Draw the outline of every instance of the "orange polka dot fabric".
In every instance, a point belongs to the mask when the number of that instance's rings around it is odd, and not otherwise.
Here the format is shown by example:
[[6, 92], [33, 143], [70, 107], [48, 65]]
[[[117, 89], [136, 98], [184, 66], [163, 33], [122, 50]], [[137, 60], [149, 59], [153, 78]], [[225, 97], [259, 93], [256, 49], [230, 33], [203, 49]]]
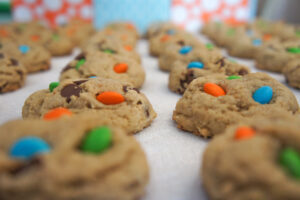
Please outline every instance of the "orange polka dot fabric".
[[50, 27], [54, 27], [58, 24], [62, 24], [66, 23], [71, 19], [81, 19], [87, 21], [92, 21], [93, 15], [92, 0], [14, 0], [12, 2], [13, 12], [13, 16], [15, 21], [23, 21], [40, 20]]
[[251, 11], [250, 6], [250, 0], [173, 0], [171, 10], [171, 19], [173, 22], [181, 27], [191, 31], [194, 31], [201, 27], [204, 23], [210, 20], [215, 20], [224, 21], [233, 24], [237, 24], [245, 22], [249, 20]]

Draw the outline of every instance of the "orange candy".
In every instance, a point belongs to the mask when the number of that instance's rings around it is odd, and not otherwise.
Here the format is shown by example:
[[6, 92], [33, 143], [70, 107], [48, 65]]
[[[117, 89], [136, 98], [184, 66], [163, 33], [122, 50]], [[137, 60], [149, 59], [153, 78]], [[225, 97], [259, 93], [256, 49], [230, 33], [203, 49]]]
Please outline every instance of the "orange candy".
[[40, 36], [38, 35], [32, 35], [31, 38], [31, 40], [35, 42], [39, 40], [40, 38]]
[[7, 37], [8, 36], [8, 32], [4, 29], [0, 29], [0, 36], [3, 37]]
[[237, 129], [235, 133], [235, 138], [236, 140], [249, 139], [253, 137], [255, 133], [255, 130], [251, 128], [246, 126], [244, 126], [237, 128]]
[[121, 103], [125, 101], [125, 100], [124, 96], [119, 93], [112, 91], [105, 91], [107, 92], [103, 92], [98, 95], [97, 95], [96, 99], [102, 103], [108, 105], [120, 104]]
[[121, 40], [126, 41], [128, 38], [128, 36], [126, 35], [122, 35], [121, 38]]
[[132, 51], [133, 47], [132, 49], [132, 46], [128, 45], [126, 45], [125, 44], [124, 49], [128, 51]]
[[125, 63], [118, 63], [120, 64], [116, 64], [114, 67], [114, 71], [117, 73], [125, 73], [127, 71], [128, 67], [129, 66]]
[[272, 37], [272, 35], [270, 34], [264, 34], [263, 37], [264, 41], [265, 39], [266, 41], [271, 39]]
[[71, 116], [72, 114], [72, 112], [71, 111], [67, 109], [62, 107], [58, 107], [58, 108], [53, 109], [49, 111], [45, 114], [44, 113], [43, 119], [46, 120], [54, 120], [59, 118], [63, 116]]
[[221, 87], [214, 83], [205, 83], [204, 86], [204, 90], [206, 93], [216, 97], [222, 96], [226, 95], [226, 93]]
[[129, 23], [128, 25], [127, 23], [127, 28], [131, 30], [134, 30], [135, 28], [135, 26]]
[[161, 37], [160, 40], [160, 41], [164, 42], [170, 39], [170, 36], [169, 35], [165, 35]]
[[72, 27], [67, 30], [67, 35], [70, 36], [71, 36], [75, 33], [76, 29], [75, 27]]

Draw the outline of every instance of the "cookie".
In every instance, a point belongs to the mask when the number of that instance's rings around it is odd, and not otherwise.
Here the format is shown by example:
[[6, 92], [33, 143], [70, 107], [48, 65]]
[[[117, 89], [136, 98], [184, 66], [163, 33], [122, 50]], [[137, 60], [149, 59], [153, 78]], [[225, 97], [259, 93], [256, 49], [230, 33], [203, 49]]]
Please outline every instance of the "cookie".
[[46, 41], [44, 42], [43, 46], [49, 51], [52, 56], [64, 56], [69, 55], [72, 53], [74, 46], [73, 42], [69, 38], [64, 35], [60, 34], [59, 32], [54, 30], [52, 33], [51, 37]]
[[299, 183], [300, 173], [300, 137], [299, 133], [300, 127], [300, 122], [299, 117], [296, 119], [283, 113], [279, 114], [277, 118], [271, 117], [272, 119], [260, 118], [239, 124], [226, 129], [225, 133], [213, 139], [208, 145], [204, 153], [201, 172], [203, 185], [210, 200], [222, 199], [227, 200], [232, 199], [241, 199], [245, 200], [260, 199], [280, 200], [284, 199], [295, 200], [299, 199], [300, 193], [300, 187]]
[[259, 48], [256, 55], [255, 54], [256, 68], [261, 69], [269, 71], [281, 73], [283, 68], [285, 67], [290, 60], [296, 59], [300, 58], [300, 40], [295, 40], [283, 42], [279, 42], [278, 40], [271, 40], [263, 45]]
[[299, 109], [297, 101], [293, 93], [285, 86], [265, 73], [253, 73], [240, 77], [224, 77], [224, 75], [216, 75], [201, 77], [196, 79], [190, 83], [183, 96], [177, 103], [175, 110], [173, 113], [173, 119], [177, 124], [178, 128], [206, 138], [219, 134], [228, 126], [242, 121], [246, 119], [262, 116], [268, 117], [272, 115], [275, 108], [292, 113], [296, 113]]
[[125, 81], [131, 83], [134, 87], [139, 88], [143, 85], [145, 78], [145, 73], [141, 65], [134, 60], [123, 56], [112, 56], [109, 54], [99, 55], [97, 53], [93, 54], [87, 54], [89, 55], [81, 54], [79, 55], [64, 68], [61, 73], [60, 80], [61, 81], [68, 79], [73, 79], [94, 77], [94, 76], [98, 77], [118, 80]]
[[47, 121], [41, 120], [19, 120], [8, 122], [0, 127], [0, 136], [1, 140], [0, 157], [1, 181], [0, 197], [4, 200], [13, 200], [22, 199], [26, 200], [39, 199], [55, 199], [59, 200], [90, 199], [102, 199], [131, 200], [140, 198], [145, 192], [145, 188], [149, 179], [149, 169], [145, 155], [137, 141], [132, 136], [127, 136], [121, 128], [107, 126], [103, 117], [98, 116], [98, 118], [84, 117], [76, 118], [63, 118], [56, 120]]
[[169, 33], [170, 30], [166, 30], [166, 31], [159, 34], [150, 38], [149, 41], [149, 51], [152, 56], [159, 56], [164, 53], [167, 52], [166, 47], [171, 44], [177, 44], [182, 46], [190, 44], [195, 44], [200, 43], [193, 35], [184, 31], [180, 30], [174, 31], [176, 33]]
[[24, 66], [16, 59], [12, 57], [11, 57], [5, 53], [0, 51], [0, 93], [3, 93], [13, 91], [18, 89], [21, 88], [24, 84], [26, 77], [26, 70]]
[[190, 62], [199, 59], [200, 55], [214, 55], [215, 57], [222, 58], [221, 52], [216, 48], [212, 46], [205, 46], [204, 44], [197, 42], [199, 43], [193, 43], [187, 42], [189, 43], [180, 44], [182, 43], [169, 44], [165, 49], [164, 53], [160, 55], [159, 60], [159, 68], [164, 71], [170, 71], [174, 66], [174, 62], [177, 61]]
[[104, 54], [121, 55], [126, 57], [131, 58], [135, 60], [139, 63], [141, 63], [141, 59], [138, 53], [136, 52], [132, 49], [126, 49], [122, 43], [112, 37], [106, 37], [104, 38], [100, 37], [84, 46], [86, 47], [84, 47], [82, 50], [85, 54], [92, 54], [96, 52]]
[[284, 67], [282, 72], [283, 72], [284, 75], [286, 80], [289, 85], [295, 88], [300, 88], [300, 58], [296, 59], [295, 59], [289, 62], [288, 62], [287, 66]]
[[7, 42], [5, 43], [1, 43], [2, 46], [1, 51], [2, 51], [13, 57], [18, 60], [23, 64], [26, 69], [27, 72], [30, 73], [47, 70], [50, 68], [50, 62], [51, 56], [49, 52], [43, 47], [37, 44], [34, 44], [30, 42], [15, 43], [11, 42]]
[[95, 30], [92, 24], [92, 23], [77, 19], [74, 19], [69, 22], [70, 23], [65, 24], [61, 24], [57, 29], [60, 34], [64, 35], [72, 40], [72, 41], [75, 46], [79, 46], [91, 37], [95, 32]]
[[146, 34], [146, 38], [149, 39], [153, 37], [155, 37], [162, 33], [171, 35], [175, 33], [180, 30], [179, 27], [172, 23], [168, 22], [163, 22], [159, 23], [155, 23], [150, 25], [147, 30]]
[[232, 60], [230, 60], [224, 57], [215, 56], [211, 56], [203, 54], [198, 54], [192, 61], [188, 62], [180, 61], [175, 61], [174, 66], [170, 72], [169, 77], [169, 81], [168, 86], [170, 90], [180, 94], [183, 94], [186, 89], [191, 82], [195, 79], [199, 77], [205, 77], [205, 76], [218, 73], [219, 74], [223, 74], [229, 76], [237, 75], [237, 77], [245, 75], [250, 72], [248, 68]]
[[59, 84], [56, 88], [50, 85], [49, 90], [41, 90], [34, 93], [27, 98], [23, 106], [22, 115], [24, 119], [30, 119], [43, 118], [50, 110], [61, 107], [66, 108], [75, 114], [83, 113], [94, 114], [104, 117], [111, 120], [115, 124], [125, 129], [128, 133], [132, 134], [137, 132], [150, 125], [153, 120], [156, 116], [156, 114], [147, 98], [137, 89], [133, 87], [128, 83], [123, 82], [111, 79], [97, 78], [91, 78], [89, 79], [67, 80]]

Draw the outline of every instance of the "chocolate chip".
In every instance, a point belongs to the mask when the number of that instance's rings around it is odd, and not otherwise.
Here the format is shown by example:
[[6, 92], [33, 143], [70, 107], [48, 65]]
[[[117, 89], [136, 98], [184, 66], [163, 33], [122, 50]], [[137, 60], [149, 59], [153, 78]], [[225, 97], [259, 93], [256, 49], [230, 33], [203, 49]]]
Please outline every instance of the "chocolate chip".
[[3, 46], [0, 42], [0, 50]]
[[135, 88], [132, 88], [132, 90], [134, 90], [138, 93], [140, 93], [139, 89]]
[[244, 75], [248, 74], [248, 71], [247, 70], [243, 68], [244, 69], [240, 69], [238, 73], [240, 75]]
[[224, 57], [220, 59], [214, 64], [220, 64], [220, 68], [224, 66], [225, 64], [225, 58]]
[[85, 54], [83, 53], [81, 53], [75, 57], [75, 60], [78, 60], [85, 59]]
[[74, 69], [74, 67], [72, 67], [72, 66], [68, 64], [67, 66], [62, 69], [62, 72], [69, 71], [67, 70]]
[[81, 84], [86, 82], [87, 81], [89, 80], [80, 80], [72, 82], [77, 85], [81, 85]]
[[125, 189], [127, 190], [131, 190], [134, 189], [140, 185], [138, 181], [133, 181], [133, 182], [127, 185]]
[[182, 46], [186, 45], [184, 44], [186, 43], [182, 40], [178, 41], [177, 40], [177, 44], [178, 44]]
[[4, 88], [7, 88], [5, 87], [9, 84], [7, 82], [3, 84], [0, 88], [0, 94], [2, 92]]
[[23, 76], [23, 72], [19, 70], [15, 71], [21, 76]]
[[128, 92], [128, 86], [124, 85], [126, 86], [123, 86], [122, 90], [126, 93]]
[[34, 158], [29, 161], [25, 162], [24, 162], [19, 165], [15, 168], [10, 169], [9, 173], [13, 175], [17, 175], [33, 167], [38, 167], [42, 165], [42, 160], [39, 158]]
[[180, 91], [180, 93], [183, 93], [189, 83], [193, 81], [196, 77], [194, 75], [194, 71], [192, 70], [188, 70], [188, 71], [185, 75], [184, 79], [180, 79], [180, 85], [183, 90], [184, 91]]
[[61, 96], [66, 98], [67, 103], [69, 103], [71, 100], [71, 96], [73, 96], [73, 95], [78, 97], [80, 96], [80, 92], [83, 90], [77, 85], [73, 84], [68, 84], [70, 85], [67, 85], [62, 89], [60, 93], [61, 93]]
[[137, 105], [139, 105], [143, 103], [139, 100], [137, 103]]
[[13, 66], [17, 66], [19, 63], [16, 59], [12, 58], [10, 60]]
[[0, 53], [0, 59], [3, 59], [4, 58], [4, 54], [2, 53]]
[[146, 107], [145, 112], [147, 117], [151, 116], [150, 115], [148, 107], [147, 109]]

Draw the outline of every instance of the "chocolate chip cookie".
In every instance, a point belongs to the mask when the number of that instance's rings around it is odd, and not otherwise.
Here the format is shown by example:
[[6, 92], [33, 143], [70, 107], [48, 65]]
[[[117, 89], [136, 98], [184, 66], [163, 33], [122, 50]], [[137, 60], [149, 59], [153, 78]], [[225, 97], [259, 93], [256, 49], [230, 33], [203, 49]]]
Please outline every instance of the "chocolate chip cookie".
[[16, 59], [8, 55], [0, 50], [0, 93], [3, 93], [13, 91], [18, 89], [22, 87], [24, 84], [26, 77], [26, 70], [24, 66]]
[[66, 108], [75, 114], [84, 113], [90, 114], [94, 113], [109, 119], [115, 124], [125, 129], [128, 133], [132, 134], [137, 132], [150, 125], [153, 120], [156, 116], [156, 114], [147, 98], [137, 89], [130, 85], [132, 84], [111, 79], [97, 78], [88, 78], [90, 79], [67, 80], [55, 85], [55, 87], [49, 87], [49, 90], [41, 90], [34, 93], [27, 98], [23, 106], [22, 115], [24, 119], [33, 119], [45, 117], [45, 114], [56, 108]]
[[245, 200], [262, 199], [279, 200], [286, 199], [295, 200], [299, 199], [300, 193], [300, 186], [299, 182], [300, 174], [300, 134], [299, 136], [300, 125], [299, 116], [296, 120], [294, 116], [289, 116], [284, 113], [277, 112], [277, 117], [271, 116], [271, 119], [260, 118], [239, 124], [226, 129], [225, 133], [213, 139], [209, 144], [203, 155], [202, 168], [202, 179], [203, 185], [210, 199], [215, 200], [220, 199], [229, 200], [236, 200], [241, 199]]
[[93, 54], [80, 54], [63, 69], [61, 73], [60, 80], [61, 81], [68, 79], [73, 79], [95, 77], [93, 76], [112, 79], [124, 81], [131, 83], [134, 87], [139, 88], [142, 86], [145, 79], [145, 73], [141, 65], [134, 60], [123, 56], [112, 56], [109, 54], [103, 54], [99, 55], [97, 53]]
[[285, 86], [265, 73], [251, 73], [241, 77], [231, 76], [225, 78], [224, 75], [214, 75], [202, 77], [195, 79], [187, 88], [182, 98], [178, 101], [174, 112], [173, 113], [173, 119], [177, 124], [178, 128], [206, 138], [219, 134], [228, 126], [239, 122], [249, 118], [254, 118], [258, 116], [272, 116], [274, 108], [279, 109], [292, 113], [297, 113], [299, 109], [297, 101], [293, 93]]
[[21, 199], [28, 200], [39, 199], [76, 200], [88, 198], [89, 199], [102, 199], [131, 200], [140, 198], [144, 194], [149, 178], [149, 169], [145, 155], [137, 141], [132, 136], [127, 136], [123, 130], [117, 127], [111, 126], [107, 126], [104, 116], [92, 117], [84, 116], [86, 117], [79, 117], [61, 118], [57, 120], [48, 121], [40, 120], [19, 120], [8, 122], [0, 127], [0, 138], [1, 142], [0, 153], [0, 167], [1, 171], [0, 181], [1, 185], [0, 194], [0, 198], [4, 200], [14, 200]]

